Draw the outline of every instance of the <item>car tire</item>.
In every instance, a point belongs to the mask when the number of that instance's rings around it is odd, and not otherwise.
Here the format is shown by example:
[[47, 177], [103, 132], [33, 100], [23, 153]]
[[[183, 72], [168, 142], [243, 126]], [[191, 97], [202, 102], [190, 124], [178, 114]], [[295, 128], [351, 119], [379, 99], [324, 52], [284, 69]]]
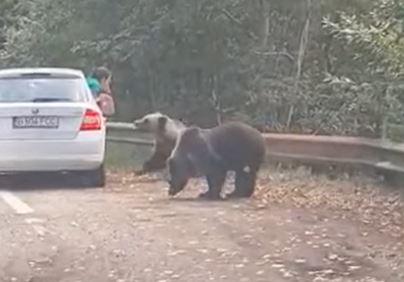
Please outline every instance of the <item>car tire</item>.
[[93, 188], [100, 187], [105, 187], [106, 181], [106, 175], [104, 165], [102, 165], [98, 168], [93, 170], [87, 171], [80, 173], [81, 174], [80, 181], [82, 183], [87, 187], [95, 187]]

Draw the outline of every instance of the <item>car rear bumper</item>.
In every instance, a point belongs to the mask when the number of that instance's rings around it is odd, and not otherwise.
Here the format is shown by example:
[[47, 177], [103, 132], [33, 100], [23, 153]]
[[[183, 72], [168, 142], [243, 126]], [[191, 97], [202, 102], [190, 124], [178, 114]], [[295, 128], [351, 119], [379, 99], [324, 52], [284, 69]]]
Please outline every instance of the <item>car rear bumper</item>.
[[46, 172], [59, 171], [65, 171], [86, 170], [95, 169], [104, 163], [105, 149], [105, 135], [98, 132], [80, 132], [74, 140], [0, 140], [0, 172], [21, 172], [42, 171]]

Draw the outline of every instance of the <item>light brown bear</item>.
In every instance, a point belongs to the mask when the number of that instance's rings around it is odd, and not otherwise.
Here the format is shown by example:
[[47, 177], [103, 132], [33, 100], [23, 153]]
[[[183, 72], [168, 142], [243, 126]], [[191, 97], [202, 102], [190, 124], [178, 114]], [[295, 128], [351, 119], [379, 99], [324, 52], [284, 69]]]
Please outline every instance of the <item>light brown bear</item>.
[[199, 197], [215, 200], [221, 199], [221, 191], [228, 171], [235, 171], [235, 189], [228, 197], [242, 198], [251, 196], [254, 192], [257, 174], [264, 160], [266, 152], [265, 140], [259, 131], [246, 124], [238, 122], [229, 122], [210, 129], [202, 129], [198, 127], [190, 127], [182, 131], [178, 139], [175, 147], [170, 157], [167, 161], [170, 179], [169, 180], [169, 195], [173, 196], [183, 190], [190, 178], [202, 176], [206, 176], [209, 190], [205, 193], [201, 193]]
[[172, 151], [175, 146], [177, 138], [182, 130], [186, 128], [182, 122], [178, 120], [172, 119], [166, 115], [159, 112], [154, 112], [146, 115], [141, 118], [134, 121], [134, 125], [137, 130], [153, 134], [154, 142], [153, 151], [152, 155], [148, 160], [144, 162], [141, 170], [136, 173], [143, 174], [166, 168], [166, 161], [171, 154]]

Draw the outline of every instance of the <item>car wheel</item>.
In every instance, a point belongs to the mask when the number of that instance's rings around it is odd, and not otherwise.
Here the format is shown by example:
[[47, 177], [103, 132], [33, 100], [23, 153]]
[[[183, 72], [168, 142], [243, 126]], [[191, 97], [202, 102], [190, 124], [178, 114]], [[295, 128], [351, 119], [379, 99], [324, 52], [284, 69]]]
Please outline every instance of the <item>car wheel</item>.
[[80, 182], [89, 187], [105, 187], [105, 180], [106, 178], [105, 173], [105, 169], [103, 165], [100, 166], [100, 167], [94, 170], [87, 171], [83, 172], [81, 172]]

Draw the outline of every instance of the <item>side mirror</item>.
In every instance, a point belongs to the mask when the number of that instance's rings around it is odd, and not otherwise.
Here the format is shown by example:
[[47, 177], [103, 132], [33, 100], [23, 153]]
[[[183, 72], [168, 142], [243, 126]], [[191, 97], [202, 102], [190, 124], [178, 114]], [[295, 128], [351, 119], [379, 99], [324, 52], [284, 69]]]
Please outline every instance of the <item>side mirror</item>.
[[97, 103], [100, 108], [102, 112], [105, 117], [110, 117], [114, 115], [115, 113], [115, 105], [114, 100], [111, 95], [105, 93], [101, 93], [98, 98], [98, 102]]

